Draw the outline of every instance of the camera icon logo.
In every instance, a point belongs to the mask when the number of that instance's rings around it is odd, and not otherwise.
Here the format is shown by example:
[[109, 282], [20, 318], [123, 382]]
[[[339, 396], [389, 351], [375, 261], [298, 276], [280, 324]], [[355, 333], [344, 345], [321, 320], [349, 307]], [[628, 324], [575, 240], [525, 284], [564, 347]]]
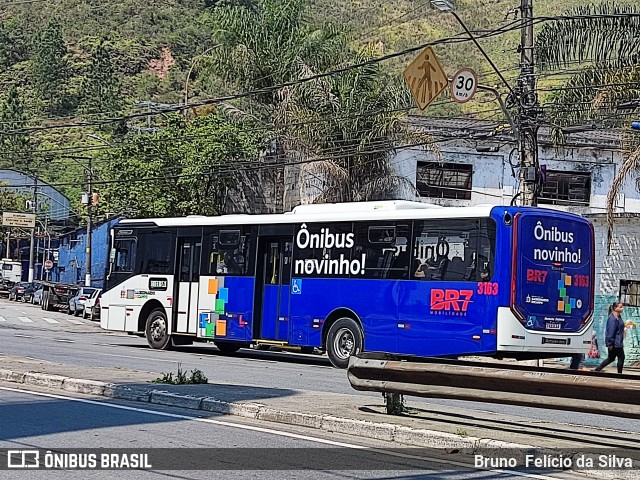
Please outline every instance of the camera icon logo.
[[7, 450], [7, 467], [11, 469], [32, 468], [39, 468], [40, 464], [39, 457], [41, 453], [37, 450]]

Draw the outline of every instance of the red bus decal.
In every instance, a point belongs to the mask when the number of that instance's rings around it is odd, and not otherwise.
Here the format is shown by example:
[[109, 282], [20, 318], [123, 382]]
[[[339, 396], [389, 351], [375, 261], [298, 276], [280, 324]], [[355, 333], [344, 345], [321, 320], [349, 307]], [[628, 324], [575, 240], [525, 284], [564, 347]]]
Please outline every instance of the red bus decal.
[[466, 312], [473, 296], [473, 290], [438, 289], [432, 289], [430, 307], [431, 310], [442, 310], [449, 311]]

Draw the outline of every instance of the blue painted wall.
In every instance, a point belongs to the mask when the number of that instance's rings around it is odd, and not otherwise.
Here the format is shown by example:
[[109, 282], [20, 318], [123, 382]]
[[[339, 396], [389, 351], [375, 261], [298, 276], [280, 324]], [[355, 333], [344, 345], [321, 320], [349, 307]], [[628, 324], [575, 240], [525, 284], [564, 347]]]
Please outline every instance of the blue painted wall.
[[[52, 280], [72, 284], [83, 284], [86, 271], [86, 248], [87, 240], [86, 229], [80, 229], [61, 237], [60, 242], [58, 261], [53, 270]], [[92, 286], [102, 288], [104, 287], [106, 268], [108, 260], [109, 232], [119, 219], [115, 218], [94, 226], [91, 233], [92, 246], [91, 281]]]

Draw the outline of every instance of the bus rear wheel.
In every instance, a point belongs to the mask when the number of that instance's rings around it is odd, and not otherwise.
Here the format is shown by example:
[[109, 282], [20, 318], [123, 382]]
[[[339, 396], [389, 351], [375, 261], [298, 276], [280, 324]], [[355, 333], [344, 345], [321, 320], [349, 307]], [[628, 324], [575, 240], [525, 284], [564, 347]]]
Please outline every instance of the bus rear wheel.
[[337, 368], [347, 368], [350, 356], [354, 355], [362, 351], [363, 345], [363, 338], [361, 330], [357, 322], [351, 318], [341, 318], [331, 325], [327, 335], [326, 348], [329, 359], [333, 366]]
[[148, 344], [151, 348], [163, 350], [170, 349], [171, 345], [171, 339], [168, 333], [168, 326], [166, 314], [163, 309], [154, 309], [149, 315], [147, 319], [145, 331]]

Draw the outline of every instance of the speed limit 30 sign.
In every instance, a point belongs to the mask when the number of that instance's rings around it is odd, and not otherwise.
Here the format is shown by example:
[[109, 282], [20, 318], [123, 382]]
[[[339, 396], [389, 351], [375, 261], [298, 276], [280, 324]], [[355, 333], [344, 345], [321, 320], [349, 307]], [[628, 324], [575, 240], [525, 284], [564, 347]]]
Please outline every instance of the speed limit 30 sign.
[[454, 100], [459, 103], [466, 103], [472, 99], [477, 89], [478, 84], [477, 75], [473, 69], [466, 67], [456, 72], [451, 81], [451, 95]]

